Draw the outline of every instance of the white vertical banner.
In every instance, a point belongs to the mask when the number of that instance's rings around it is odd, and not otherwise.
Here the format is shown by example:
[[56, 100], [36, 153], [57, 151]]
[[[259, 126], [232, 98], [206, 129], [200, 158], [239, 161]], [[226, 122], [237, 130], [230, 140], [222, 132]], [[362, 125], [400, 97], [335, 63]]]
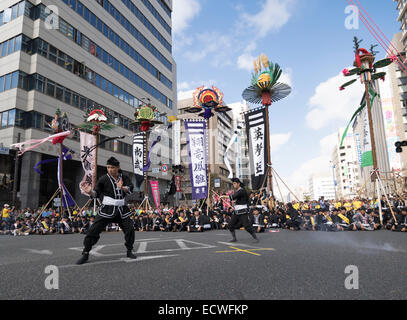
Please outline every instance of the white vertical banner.
[[144, 164], [144, 160], [145, 136], [145, 132], [141, 132], [139, 133], [134, 134], [133, 139], [133, 171], [135, 175], [136, 179], [136, 185], [138, 189], [141, 185], [144, 179], [144, 174], [143, 170]]
[[81, 182], [79, 186], [82, 194], [86, 194], [84, 191], [84, 187], [91, 184], [94, 189], [93, 180], [96, 163], [96, 136], [84, 132], [80, 132], [80, 152], [82, 165], [85, 172], [85, 175]]
[[180, 143], [181, 137], [181, 120], [178, 120], [174, 122], [173, 132], [173, 136], [174, 156], [174, 165], [180, 165], [181, 163], [181, 141]]

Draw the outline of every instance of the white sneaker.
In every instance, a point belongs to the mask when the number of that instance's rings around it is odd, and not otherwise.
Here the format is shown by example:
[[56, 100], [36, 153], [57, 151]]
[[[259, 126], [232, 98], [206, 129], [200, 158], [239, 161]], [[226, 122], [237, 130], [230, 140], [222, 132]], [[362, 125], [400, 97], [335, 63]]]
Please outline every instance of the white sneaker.
[[24, 233], [25, 236], [28, 236], [30, 234], [28, 233]]

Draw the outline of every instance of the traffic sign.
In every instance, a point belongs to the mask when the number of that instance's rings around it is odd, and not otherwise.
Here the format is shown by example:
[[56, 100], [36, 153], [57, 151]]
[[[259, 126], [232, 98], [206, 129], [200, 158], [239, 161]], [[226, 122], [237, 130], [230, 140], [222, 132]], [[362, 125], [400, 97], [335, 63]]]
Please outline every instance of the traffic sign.
[[167, 172], [168, 170], [168, 165], [164, 164], [163, 166], [162, 164], [161, 171], [163, 172]]

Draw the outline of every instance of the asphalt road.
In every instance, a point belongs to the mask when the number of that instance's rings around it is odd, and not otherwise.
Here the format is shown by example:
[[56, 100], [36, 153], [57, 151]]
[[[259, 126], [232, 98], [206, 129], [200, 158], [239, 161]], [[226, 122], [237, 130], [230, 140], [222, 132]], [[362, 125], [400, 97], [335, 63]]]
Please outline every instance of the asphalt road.
[[[244, 231], [237, 231], [238, 242], [234, 244], [226, 243], [230, 238], [228, 231], [212, 231], [199, 234], [151, 232], [136, 233], [135, 249], [139, 259], [129, 261], [125, 256], [123, 233], [103, 233], [88, 263], [81, 266], [74, 265], [81, 255], [83, 235], [59, 235], [18, 237], [0, 236], [0, 277], [1, 281], [0, 298], [17, 300], [28, 299], [69, 299], [204, 300], [342, 299], [407, 299], [407, 234], [386, 231], [366, 232], [341, 232], [335, 233], [280, 230], [280, 232], [259, 234], [260, 244], [253, 244], [251, 237]], [[345, 279], [350, 275], [345, 273], [345, 268], [350, 265], [356, 266], [358, 270], [358, 289], [349, 290], [345, 288]], [[56, 269], [46, 270], [47, 266], [58, 266], [58, 281], [51, 282], [59, 289], [47, 289], [44, 283], [50, 283], [49, 276], [56, 276]]]

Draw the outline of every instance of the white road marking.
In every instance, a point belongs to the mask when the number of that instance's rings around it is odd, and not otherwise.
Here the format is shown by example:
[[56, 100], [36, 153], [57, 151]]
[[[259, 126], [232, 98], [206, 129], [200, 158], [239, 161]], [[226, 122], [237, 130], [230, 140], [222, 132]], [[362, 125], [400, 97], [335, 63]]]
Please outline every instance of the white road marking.
[[147, 246], [147, 242], [141, 242], [138, 249], [136, 253], [140, 254], [141, 253], [145, 253], [146, 251]]
[[176, 242], [180, 248], [180, 249], [184, 250], [188, 250], [189, 248], [190, 247], [186, 246], [185, 242], [182, 240], [176, 240]]
[[161, 258], [174, 257], [179, 255], [159, 255], [157, 256], [138, 257], [137, 259], [122, 258], [117, 260], [105, 261], [91, 262], [80, 265], [75, 264], [65, 265], [60, 266], [57, 268], [63, 268], [80, 267], [98, 265], [104, 264], [108, 264], [122, 262], [129, 263], [140, 262], [142, 261], [156, 259]]
[[48, 255], [52, 255], [53, 253], [52, 251], [48, 250], [44, 250], [28, 249], [22, 249], [28, 251], [31, 253], [38, 254]]
[[[155, 253], [162, 252], [168, 252], [184, 250], [191, 250], [204, 249], [215, 248], [216, 246], [195, 242], [189, 240], [181, 239], [164, 239], [166, 240], [156, 238], [154, 239], [144, 239], [148, 241], [137, 240], [140, 244], [135, 254]], [[108, 244], [104, 245], [96, 246], [90, 251], [90, 254], [99, 257], [109, 257], [120, 256], [124, 253], [116, 253], [106, 254], [99, 252], [102, 248], [117, 246], [123, 246], [123, 243], [119, 244]], [[151, 243], [161, 243], [163, 242], [173, 242], [178, 245], [178, 248], [171, 249], [151, 250], [147, 250], [147, 245]], [[73, 248], [68, 249], [82, 252], [84, 248], [80, 247]], [[187, 246], [187, 242], [199, 246], [191, 248]]]

